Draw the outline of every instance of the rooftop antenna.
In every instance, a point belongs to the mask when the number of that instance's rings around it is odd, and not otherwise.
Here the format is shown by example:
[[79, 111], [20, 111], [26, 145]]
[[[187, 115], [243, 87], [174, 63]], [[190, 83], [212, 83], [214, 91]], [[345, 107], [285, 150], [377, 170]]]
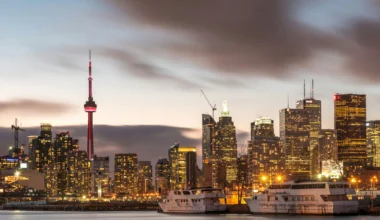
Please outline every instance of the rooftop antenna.
[[312, 78], [312, 94], [311, 98], [314, 99], [314, 81]]
[[303, 84], [304, 89], [303, 93], [305, 93], [303, 95], [305, 100], [306, 98], [306, 83], [304, 78], [304, 86]]
[[290, 107], [289, 100], [289, 92], [287, 95], [287, 103], [288, 109]]

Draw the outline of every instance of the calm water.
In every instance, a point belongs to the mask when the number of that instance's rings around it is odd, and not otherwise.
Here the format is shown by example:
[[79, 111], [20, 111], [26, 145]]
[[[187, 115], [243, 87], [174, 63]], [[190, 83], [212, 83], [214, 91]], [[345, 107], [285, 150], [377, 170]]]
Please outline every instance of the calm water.
[[76, 220], [89, 219], [94, 220], [98, 219], [105, 220], [130, 220], [134, 219], [145, 220], [157, 219], [158, 220], [222, 220], [226, 219], [237, 220], [241, 220], [245, 219], [252, 220], [268, 220], [272, 219], [289, 220], [303, 220], [301, 219], [316, 220], [322, 219], [326, 220], [330, 219], [337, 220], [371, 220], [380, 219], [379, 217], [365, 216], [348, 216], [341, 217], [325, 216], [321, 217], [315, 216], [264, 216], [242, 215], [237, 215], [233, 214], [227, 215], [171, 215], [159, 213], [152, 211], [130, 212], [132, 211], [120, 212], [46, 212], [14, 211], [0, 211], [0, 220], [64, 220]]

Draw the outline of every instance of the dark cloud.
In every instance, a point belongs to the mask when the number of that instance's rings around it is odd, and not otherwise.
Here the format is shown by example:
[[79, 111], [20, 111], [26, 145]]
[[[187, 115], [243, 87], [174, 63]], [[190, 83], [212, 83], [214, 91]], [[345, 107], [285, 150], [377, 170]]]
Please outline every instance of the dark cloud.
[[[286, 78], [292, 77], [291, 67], [307, 65], [316, 52], [333, 52], [343, 56], [347, 61], [346, 69], [342, 71], [355, 77], [368, 80], [380, 79], [378, 60], [380, 39], [379, 34], [379, 22], [364, 21], [349, 23], [347, 29], [335, 30], [336, 34], [325, 33], [300, 23], [294, 18], [295, 12], [303, 6], [312, 7], [316, 3], [293, 0], [233, 0], [194, 0], [190, 1], [162, 0], [158, 3], [154, 0], [125, 1], [121, 0], [105, 1], [114, 7], [114, 14], [119, 12], [116, 22], [122, 23], [134, 19], [141, 25], [166, 30], [169, 34], [181, 33], [192, 39], [193, 43], [186, 42], [184, 43], [159, 41], [152, 46], [152, 51], [157, 47], [160, 52], [165, 51], [175, 57], [180, 57], [214, 69], [221, 73], [256, 75], [267, 77]], [[373, 7], [379, 6], [373, 3]]]
[[45, 101], [29, 99], [16, 99], [14, 100], [0, 101], [0, 113], [11, 112], [15, 111], [16, 112], [21, 112], [25, 114], [33, 115], [44, 114], [44, 115], [49, 114], [58, 114], [68, 112], [72, 107], [71, 105], [64, 103], [49, 102]]

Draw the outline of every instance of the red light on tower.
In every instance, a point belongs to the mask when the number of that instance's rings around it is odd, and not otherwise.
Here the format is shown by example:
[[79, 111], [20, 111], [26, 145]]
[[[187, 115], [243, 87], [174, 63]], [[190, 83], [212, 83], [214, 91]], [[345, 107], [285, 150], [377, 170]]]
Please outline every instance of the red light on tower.
[[337, 99], [337, 95], [333, 95], [335, 96], [333, 97], [335, 102]]

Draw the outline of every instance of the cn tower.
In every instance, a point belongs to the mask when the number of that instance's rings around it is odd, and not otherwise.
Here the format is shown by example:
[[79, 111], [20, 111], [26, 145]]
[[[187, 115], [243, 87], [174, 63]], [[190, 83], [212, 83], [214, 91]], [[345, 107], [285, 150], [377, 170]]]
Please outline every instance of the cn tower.
[[89, 78], [88, 76], [89, 94], [88, 99], [85, 104], [84, 106], [84, 110], [88, 113], [88, 123], [87, 134], [88, 132], [87, 139], [87, 152], [89, 160], [91, 160], [94, 154], [93, 132], [93, 113], [96, 112], [97, 106], [94, 100], [93, 101], [92, 90], [92, 72], [91, 53], [91, 49], [89, 52]]

